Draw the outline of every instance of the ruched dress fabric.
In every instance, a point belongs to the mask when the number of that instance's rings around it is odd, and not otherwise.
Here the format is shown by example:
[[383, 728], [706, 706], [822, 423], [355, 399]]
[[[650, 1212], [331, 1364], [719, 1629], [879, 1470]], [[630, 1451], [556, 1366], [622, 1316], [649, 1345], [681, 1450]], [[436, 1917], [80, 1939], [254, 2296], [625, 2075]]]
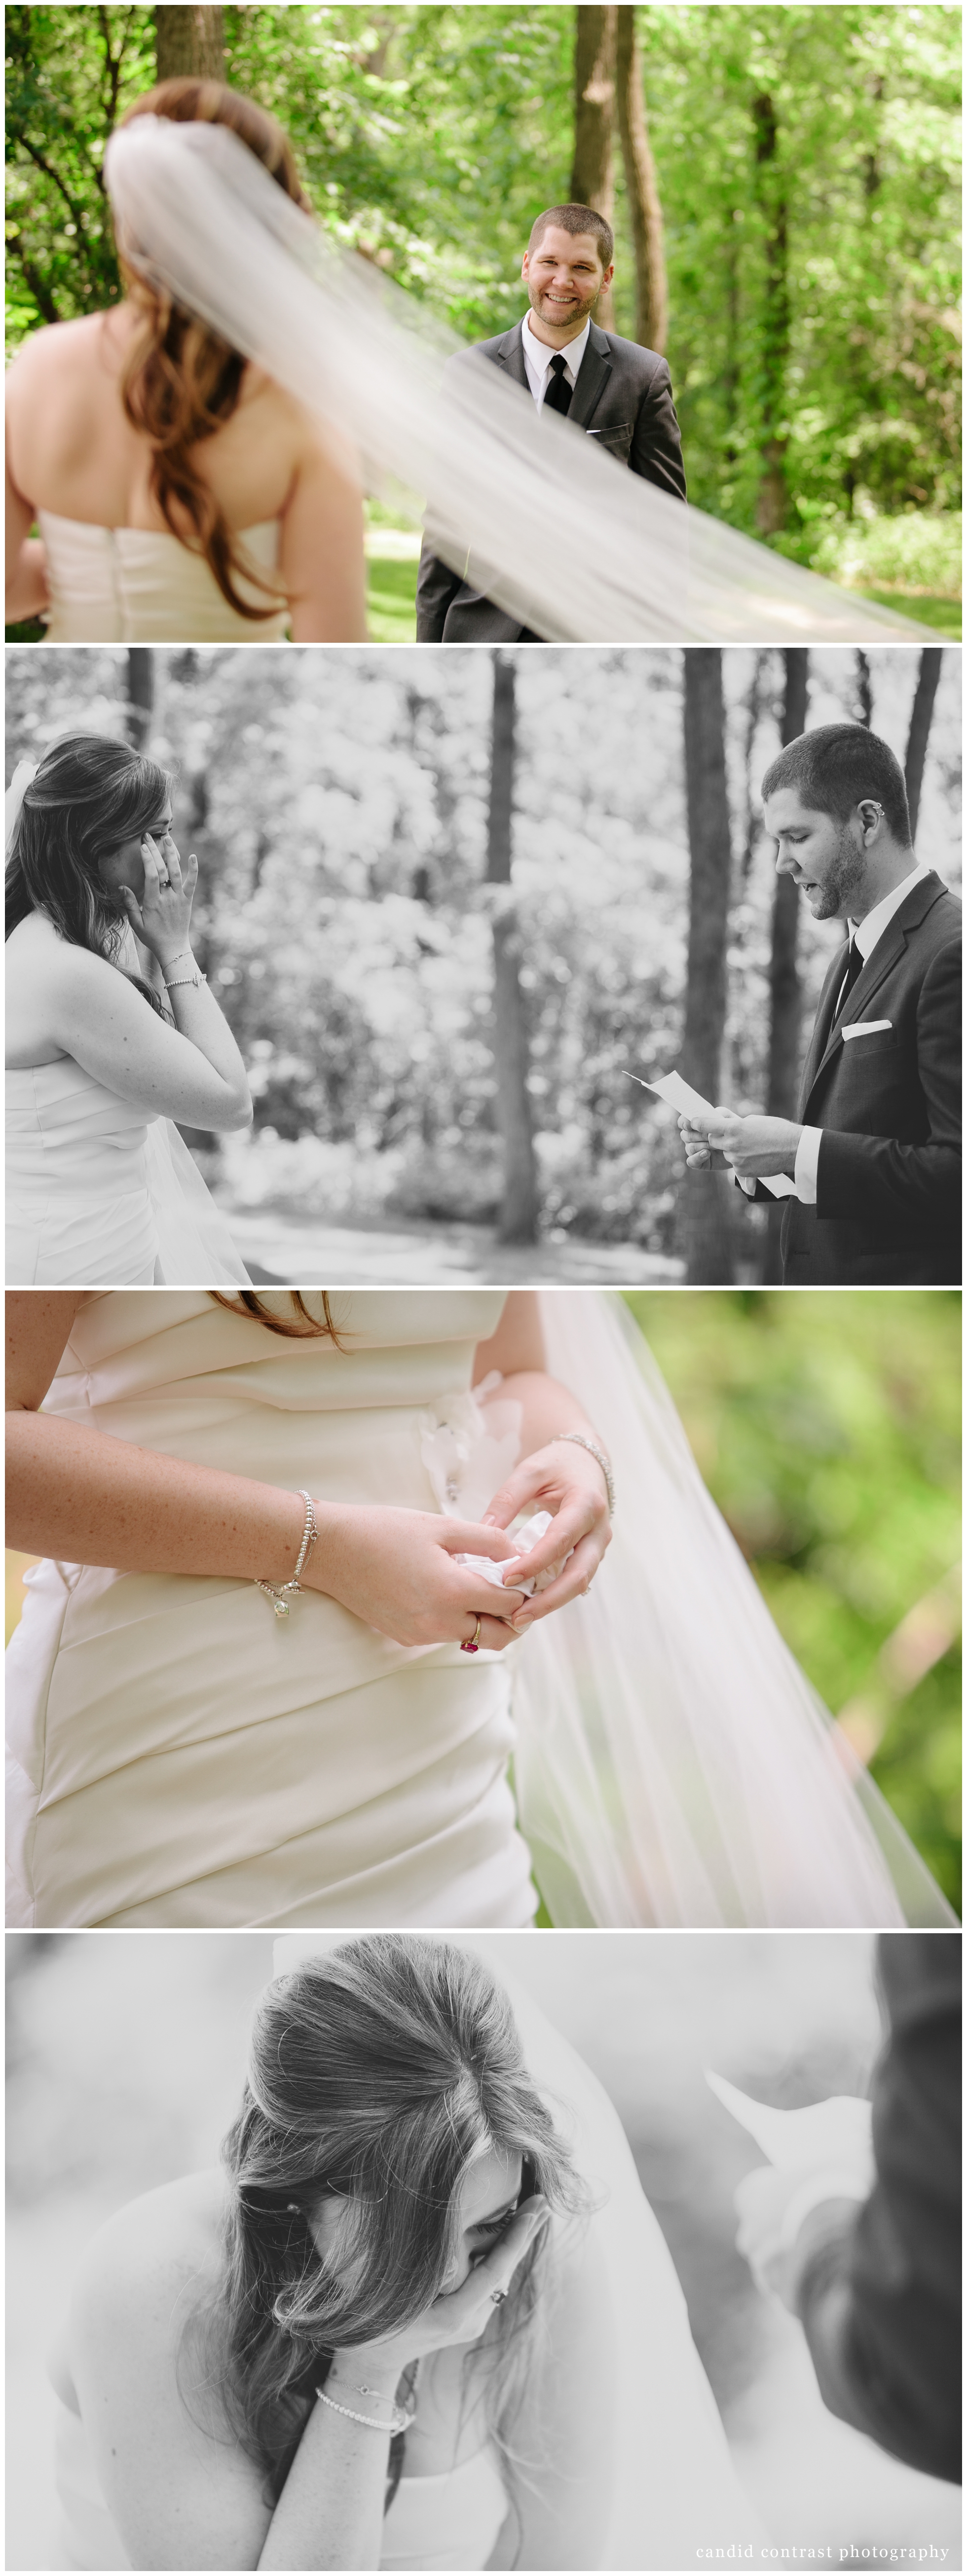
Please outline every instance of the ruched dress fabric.
[[188, 1285], [203, 1280], [217, 1286], [246, 1285], [248, 1278], [226, 1226], [173, 1122], [146, 1118], [144, 1111], [101, 1084], [70, 1056], [6, 1074], [6, 1282], [8, 1286]]
[[[287, 605], [253, 621], [241, 616], [224, 598], [205, 559], [167, 532], [134, 528], [109, 528], [40, 511], [36, 521], [46, 549], [50, 611], [46, 629], [49, 642], [169, 643], [239, 641], [263, 643], [284, 640], [289, 617]], [[274, 581], [279, 555], [279, 522], [262, 522], [239, 533], [237, 542], [261, 576]], [[234, 585], [241, 596], [262, 610], [270, 606], [270, 598], [240, 574]]]
[[[465, 1657], [456, 1642], [419, 1650], [399, 1646], [322, 1594], [305, 1592], [282, 1621], [256, 1584], [227, 1578], [133, 1574], [47, 1562], [28, 1577], [28, 1601], [8, 1654], [10, 1921], [18, 1926], [526, 1926], [537, 1904], [506, 1773], [513, 1746], [508, 1653]], [[93, 1297], [80, 1312], [44, 1410], [156, 1451], [335, 1501], [439, 1509], [421, 1452], [421, 1434], [466, 1401], [476, 1343], [496, 1330], [504, 1292], [445, 1292], [336, 1292], [332, 1305], [343, 1348], [320, 1336], [292, 1341], [202, 1295], [144, 1291]]]
[[[402, 2477], [385, 2519], [381, 2570], [479, 2570], [486, 2567], [508, 2508], [494, 2448], [489, 2445], [447, 2473], [429, 2477]], [[83, 2421], [60, 2400], [56, 2401], [55, 2474], [63, 2543], [58, 2565], [69, 2570], [113, 2571], [131, 2568], [117, 2528], [101, 2491]]]

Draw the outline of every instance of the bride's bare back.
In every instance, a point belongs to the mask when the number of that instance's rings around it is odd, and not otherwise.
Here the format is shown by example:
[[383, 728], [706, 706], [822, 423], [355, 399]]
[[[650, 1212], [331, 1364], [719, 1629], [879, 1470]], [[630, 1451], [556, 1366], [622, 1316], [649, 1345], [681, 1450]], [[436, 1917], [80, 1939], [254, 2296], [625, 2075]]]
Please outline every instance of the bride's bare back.
[[[37, 510], [98, 527], [165, 531], [166, 522], [150, 489], [151, 445], [127, 420], [121, 397], [122, 372], [138, 317], [124, 303], [111, 311], [40, 329], [20, 350], [7, 379], [7, 617], [14, 620], [36, 614], [46, 603], [43, 551], [29, 536]], [[238, 406], [222, 428], [191, 452], [193, 465], [216, 497], [234, 534], [270, 521], [280, 523], [279, 579], [291, 608], [291, 633], [296, 641], [355, 641], [366, 639], [361, 497], [348, 446], [342, 458], [299, 404], [259, 369], [245, 368]]]

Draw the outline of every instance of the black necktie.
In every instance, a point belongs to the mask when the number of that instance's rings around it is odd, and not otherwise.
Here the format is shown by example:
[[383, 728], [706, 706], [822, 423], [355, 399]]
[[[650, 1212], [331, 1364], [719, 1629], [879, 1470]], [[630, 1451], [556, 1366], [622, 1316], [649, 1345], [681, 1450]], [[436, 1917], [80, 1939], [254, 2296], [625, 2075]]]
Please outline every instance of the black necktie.
[[855, 936], [851, 936], [846, 970], [839, 991], [833, 1014], [833, 1025], [840, 1018], [849, 994], [858, 979], [865, 961], [859, 949]]
[[548, 371], [548, 381], [544, 397], [544, 407], [566, 416], [571, 406], [573, 389], [566, 379], [565, 373], [566, 361], [559, 351], [552, 359]]

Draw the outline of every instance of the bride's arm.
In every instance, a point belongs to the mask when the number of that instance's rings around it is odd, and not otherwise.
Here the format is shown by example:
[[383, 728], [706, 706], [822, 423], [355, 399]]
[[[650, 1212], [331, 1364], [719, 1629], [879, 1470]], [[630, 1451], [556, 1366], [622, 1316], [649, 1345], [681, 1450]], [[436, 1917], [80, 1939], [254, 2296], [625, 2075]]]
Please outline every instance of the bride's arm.
[[[63, 1421], [40, 1411], [83, 1299], [77, 1291], [8, 1292], [7, 1528], [9, 1544], [25, 1551], [129, 1572], [232, 1577], [283, 1584], [294, 1574], [306, 1509], [298, 1494], [136, 1446], [92, 1427]], [[452, 1561], [457, 1552], [509, 1557], [514, 1550], [501, 1531], [417, 1511], [330, 1503], [321, 1497], [314, 1501], [319, 1537], [303, 1572], [305, 1588], [328, 1594], [371, 1626], [407, 1646], [465, 1639], [470, 1618], [482, 1616], [481, 1643], [495, 1649], [507, 1645], [512, 1631], [495, 1615], [494, 1588]], [[507, 1613], [519, 1604], [520, 1593], [510, 1592]]]
[[6, 622], [14, 623], [34, 618], [47, 607], [49, 599], [45, 548], [41, 540], [30, 536], [35, 514], [33, 506], [18, 490], [13, 480], [8, 455], [5, 476], [5, 540], [6, 562], [5, 603]]
[[291, 638], [295, 642], [358, 642], [368, 640], [362, 495], [351, 457], [328, 451], [313, 436], [300, 459], [281, 522], [280, 574], [290, 605]]
[[522, 1406], [521, 1462], [492, 1500], [485, 1520], [505, 1529], [525, 1508], [550, 1510], [553, 1524], [539, 1545], [519, 1560], [524, 1579], [569, 1556], [563, 1574], [551, 1585], [525, 1602], [513, 1621], [518, 1632], [586, 1590], [611, 1539], [607, 1480], [595, 1452], [607, 1449], [573, 1393], [547, 1374], [538, 1295], [533, 1290], [509, 1293], [497, 1333], [476, 1349], [473, 1377], [477, 1387], [494, 1368], [502, 1373], [500, 1398], [513, 1397]]
[[65, 940], [50, 937], [38, 983], [36, 1015], [44, 1038], [76, 1060], [93, 1078], [151, 1116], [161, 1115], [195, 1126], [223, 1131], [250, 1124], [252, 1109], [245, 1067], [230, 1027], [206, 984], [189, 980], [197, 971], [189, 944], [191, 907], [198, 873], [194, 855], [186, 863], [183, 877], [175, 841], [167, 833], [160, 846], [147, 834], [142, 844], [144, 882], [140, 904], [128, 888], [122, 897], [130, 926], [158, 961], [162, 976], [174, 979], [167, 996], [176, 1027], [159, 1017], [122, 971], [103, 958]]

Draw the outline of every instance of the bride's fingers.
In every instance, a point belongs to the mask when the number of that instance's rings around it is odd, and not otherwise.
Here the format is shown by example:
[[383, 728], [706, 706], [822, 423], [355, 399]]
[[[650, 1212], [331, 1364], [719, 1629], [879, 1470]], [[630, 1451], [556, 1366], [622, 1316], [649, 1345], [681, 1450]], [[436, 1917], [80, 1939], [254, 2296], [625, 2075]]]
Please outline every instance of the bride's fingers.
[[601, 1561], [602, 1550], [597, 1536], [588, 1536], [579, 1542], [569, 1557], [567, 1564], [555, 1582], [524, 1600], [520, 1609], [512, 1616], [516, 1634], [522, 1633], [538, 1619], [550, 1614], [587, 1591]]
[[502, 1529], [490, 1527], [485, 1523], [468, 1523], [448, 1518], [434, 1534], [439, 1544], [450, 1554], [466, 1554], [504, 1560], [514, 1556], [514, 1548]]

